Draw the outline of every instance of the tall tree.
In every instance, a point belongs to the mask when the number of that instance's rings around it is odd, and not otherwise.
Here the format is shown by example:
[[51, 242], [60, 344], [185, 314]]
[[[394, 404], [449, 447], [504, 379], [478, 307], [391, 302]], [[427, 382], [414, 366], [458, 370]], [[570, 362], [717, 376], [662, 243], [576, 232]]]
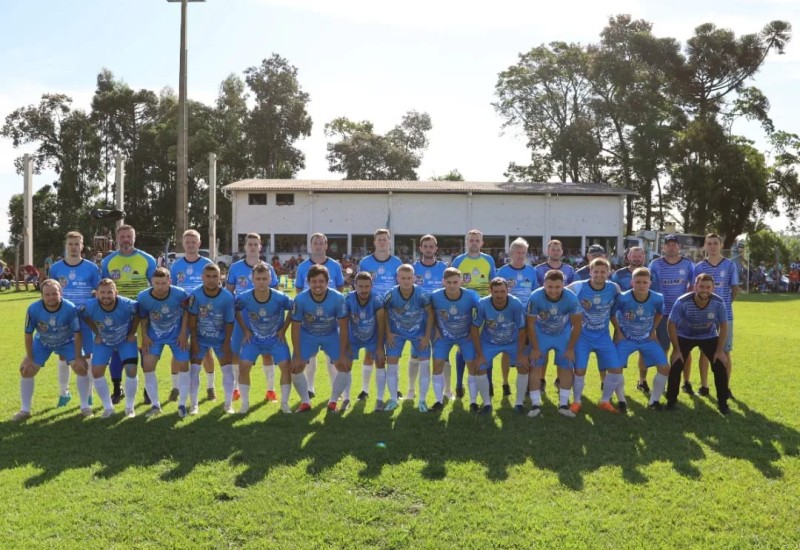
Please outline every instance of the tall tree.
[[254, 66], [245, 70], [245, 81], [255, 101], [255, 105], [248, 118], [246, 132], [252, 148], [251, 158], [259, 177], [270, 178], [291, 178], [305, 166], [304, 154], [293, 145], [297, 140], [310, 135], [313, 122], [307, 112], [306, 107], [310, 99], [308, 94], [302, 90], [297, 77], [298, 69], [281, 56], [274, 53], [272, 57], [263, 60], [260, 66]]
[[[38, 262], [42, 261], [49, 253], [60, 254], [63, 249], [64, 234], [59, 227], [59, 209], [57, 196], [52, 187], [48, 185], [44, 185], [34, 193], [32, 206], [33, 216], [32, 220], [34, 239], [34, 259]], [[10, 237], [9, 246], [12, 250], [20, 243], [24, 224], [23, 199], [23, 194], [14, 194], [9, 201], [8, 212]]]
[[418, 180], [416, 169], [421, 165], [423, 152], [428, 146], [427, 133], [433, 128], [429, 114], [410, 111], [403, 116], [401, 123], [384, 135], [375, 133], [373, 123], [368, 121], [354, 122], [344, 117], [336, 118], [325, 126], [326, 136], [339, 139], [327, 144], [329, 171], [345, 174], [345, 179], [382, 180]]

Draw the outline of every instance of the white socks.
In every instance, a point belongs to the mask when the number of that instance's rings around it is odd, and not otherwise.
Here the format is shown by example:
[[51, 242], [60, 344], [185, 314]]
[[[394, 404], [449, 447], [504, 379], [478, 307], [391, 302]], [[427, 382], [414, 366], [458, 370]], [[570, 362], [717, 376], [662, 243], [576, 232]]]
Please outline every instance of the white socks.
[[310, 399], [308, 393], [309, 388], [308, 385], [307, 377], [304, 372], [297, 374], [292, 374], [292, 380], [293, 384], [297, 392], [300, 397], [302, 403], [310, 403]]
[[[430, 360], [418, 360], [419, 382], [419, 396], [418, 394], [419, 403], [425, 403], [429, 389], [431, 373], [430, 368]], [[413, 388], [413, 385], [409, 385]]]
[[31, 408], [33, 391], [34, 391], [35, 379], [32, 377], [28, 378], [20, 377], [20, 384], [21, 406], [21, 411], [30, 412]]
[[475, 376], [468, 374], [467, 380], [470, 399], [470, 404], [477, 403], [478, 389], [476, 383]]
[[386, 368], [377, 368], [375, 372], [376, 386], [376, 399], [379, 401], [383, 401], [385, 396], [385, 391], [386, 383], [387, 379]]
[[268, 391], [274, 391], [275, 387], [275, 364], [264, 364], [262, 367], [265, 376], [266, 382], [266, 386]]
[[442, 403], [443, 399], [443, 394], [445, 383], [445, 379], [444, 374], [433, 374], [433, 385], [435, 398], [435, 402]]
[[154, 370], [150, 372], [145, 372], [145, 386], [147, 393], [150, 398], [151, 402], [153, 408], [160, 408], [160, 402], [158, 396], [158, 384], [156, 374]]
[[134, 409], [135, 404], [135, 400], [138, 390], [139, 385], [138, 380], [138, 376], [129, 377], [126, 374], [125, 379], [126, 409], [126, 410], [130, 410]]
[[559, 406], [567, 406], [569, 403], [569, 399], [571, 390], [567, 389], [559, 389]]
[[241, 383], [239, 384], [241, 404], [240, 409], [240, 413], [248, 412], [249, 408], [250, 384], [245, 384]]
[[370, 382], [373, 369], [373, 365], [362, 364], [362, 392], [369, 393]]
[[541, 406], [541, 390], [531, 390], [530, 393], [531, 402], [532, 406]]
[[388, 364], [386, 368], [386, 374], [387, 384], [389, 392], [389, 401], [397, 401], [397, 394], [399, 386], [399, 368], [398, 364]]
[[[189, 394], [192, 407], [197, 407], [199, 402], [200, 373], [203, 367], [199, 364], [191, 364], [189, 372], [190, 376]], [[213, 373], [212, 375], [212, 384], [213, 382]]]
[[234, 367], [230, 364], [221, 366], [224, 397], [224, 406], [226, 410], [230, 408], [232, 401], [235, 381], [234, 380]]
[[172, 388], [179, 389], [180, 381], [180, 372], [176, 373], [171, 373], [171, 378]]
[[291, 384], [281, 384], [281, 403], [288, 405], [291, 389]]
[[110, 392], [107, 380], [104, 376], [93, 379], [94, 387], [103, 405], [104, 409], [109, 410], [113, 410], [113, 405], [110, 396]]
[[659, 401], [665, 389], [668, 379], [668, 377], [660, 373], [656, 373], [653, 382], [653, 389], [651, 394], [650, 403], [653, 403]]
[[214, 389], [215, 387], [215, 373], [213, 372], [208, 373], [207, 371], [206, 375], [207, 383], [207, 388], [210, 389]]
[[583, 390], [585, 383], [585, 375], [583, 376], [574, 375], [573, 380], [573, 388], [574, 402], [581, 403]]
[[234, 382], [234, 387], [233, 385], [234, 390], [239, 388], [239, 365], [238, 363], [236, 364], [232, 364], [232, 370]]
[[60, 396], [66, 396], [69, 392], [70, 374], [71, 370], [68, 363], [63, 360], [59, 360], [57, 366], [57, 377], [59, 386]]
[[178, 404], [181, 405], [186, 406], [187, 399], [189, 398], [191, 383], [191, 373], [188, 371], [185, 372], [181, 371], [178, 375], [178, 383], [177, 387], [179, 391], [179, 395]]
[[418, 375], [420, 371], [421, 365], [424, 361], [421, 361], [417, 358], [410, 358], [408, 364], [408, 393], [410, 394], [414, 392]]
[[308, 390], [315, 392], [315, 378], [317, 367], [317, 363], [316, 356], [312, 356], [309, 360], [304, 371], [305, 378], [306, 376]]
[[89, 408], [88, 400], [91, 394], [92, 385], [92, 381], [88, 375], [76, 375], [76, 383], [78, 390], [80, 401], [80, 405], [81, 409]]
[[516, 405], [522, 405], [524, 401], [525, 394], [528, 392], [529, 374], [521, 374], [517, 373], [516, 386]]
[[603, 389], [602, 393], [601, 402], [609, 402], [616, 389], [622, 378], [622, 375], [613, 373], [607, 373], [603, 382]]
[[329, 402], [334, 403], [338, 400], [339, 396], [344, 392], [351, 380], [351, 372], [337, 372], [336, 376], [333, 382], [332, 394]]
[[488, 375], [479, 375], [475, 377], [475, 385], [482, 399], [483, 406], [491, 406], [491, 402]]

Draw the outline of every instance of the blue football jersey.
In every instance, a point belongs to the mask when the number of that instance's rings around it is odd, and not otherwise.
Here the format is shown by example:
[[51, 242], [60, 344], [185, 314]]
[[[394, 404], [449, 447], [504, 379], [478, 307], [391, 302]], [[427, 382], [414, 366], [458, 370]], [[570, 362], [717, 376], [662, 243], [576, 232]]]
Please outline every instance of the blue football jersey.
[[[340, 263], [332, 258], [326, 256], [326, 261], [321, 264], [317, 264], [327, 268], [329, 273], [329, 279], [328, 286], [335, 290], [344, 287], [345, 282], [342, 267]], [[317, 265], [308, 258], [299, 264], [296, 271], [295, 283], [295, 288], [298, 293], [305, 289], [307, 285], [307, 275], [309, 270], [312, 265]]]
[[694, 264], [687, 258], [682, 257], [674, 264], [667, 262], [665, 257], [654, 259], [649, 266], [650, 271], [655, 275], [651, 289], [661, 293], [664, 297], [665, 303], [665, 314], [669, 315], [674, 304], [677, 299], [688, 291], [694, 280]]
[[434, 264], [429, 266], [424, 264], [420, 260], [413, 264], [415, 276], [415, 284], [420, 287], [425, 291], [430, 293], [443, 287], [443, 275], [448, 266], [445, 263], [437, 260]]
[[730, 259], [724, 258], [716, 265], [712, 265], [707, 259], [695, 264], [694, 277], [702, 273], [708, 273], [713, 277], [715, 286], [714, 293], [721, 297], [725, 303], [728, 319], [732, 321], [733, 317], [732, 301], [733, 303], [732, 289], [739, 285], [739, 278], [737, 266]]
[[608, 281], [604, 282], [603, 289], [597, 290], [592, 287], [589, 281], [579, 281], [570, 285], [569, 289], [575, 293], [583, 310], [583, 321], [582, 332], [608, 334], [610, 318], [617, 298], [620, 294], [620, 289], [616, 284]]
[[431, 293], [431, 305], [434, 311], [435, 322], [443, 339], [453, 341], [462, 340], [469, 337], [471, 327], [479, 300], [478, 294], [472, 290], [461, 288], [459, 297], [455, 299], [450, 299], [443, 288]]
[[476, 310], [476, 314], [473, 323], [476, 327], [482, 327], [480, 336], [481, 342], [499, 346], [517, 343], [519, 330], [524, 330], [526, 321], [525, 314], [525, 309], [520, 301], [515, 296], [509, 296], [506, 306], [498, 310], [493, 303], [490, 295], [479, 300]]
[[652, 290], [648, 291], [648, 297], [642, 302], [638, 301], [634, 295], [632, 290], [628, 290], [620, 295], [615, 305], [614, 312], [623, 335], [626, 339], [637, 342], [644, 341], [650, 338], [651, 333], [654, 329], [654, 320], [657, 314], [664, 315], [664, 300], [662, 295]]
[[202, 274], [204, 267], [213, 262], [208, 258], [199, 255], [198, 259], [193, 262], [188, 261], [185, 257], [180, 258], [175, 261], [170, 269], [172, 285], [173, 284], [190, 292], [202, 284]]
[[[574, 280], [575, 272], [572, 266], [566, 263], [562, 262], [558, 270], [562, 272], [564, 276], [564, 286], [571, 284]], [[553, 269], [547, 262], [539, 264], [535, 267], [538, 284], [541, 288], [544, 284], [544, 278], [547, 272]]]
[[388, 331], [407, 339], [418, 338], [422, 336], [426, 327], [427, 312], [426, 308], [431, 305], [431, 295], [418, 286], [414, 284], [411, 294], [406, 300], [397, 285], [383, 296], [383, 306], [386, 310], [388, 319]]
[[718, 336], [720, 323], [727, 323], [727, 313], [724, 302], [720, 296], [712, 294], [708, 304], [702, 308], [698, 307], [694, 301], [695, 293], [691, 292], [683, 295], [676, 301], [668, 319], [676, 325], [678, 336], [689, 339], [708, 339]]
[[[253, 288], [252, 277], [252, 270], [254, 266], [249, 265], [244, 259], [233, 263], [230, 267], [226, 283], [234, 287], [233, 293], [238, 294]], [[279, 279], [272, 266], [268, 265], [271, 275], [270, 288], [276, 288], [279, 286]]]
[[62, 289], [62, 297], [70, 301], [77, 306], [81, 306], [93, 298], [92, 292], [95, 290], [100, 280], [100, 269], [92, 262], [82, 259], [78, 264], [70, 265], [64, 260], [54, 263], [49, 272], [49, 277], [58, 281]]
[[179, 287], [170, 284], [168, 295], [162, 299], [154, 297], [151, 288], [140, 292], [137, 298], [139, 314], [141, 318], [148, 318], [147, 333], [148, 337], [155, 343], [171, 343], [176, 341], [179, 335], [184, 312], [188, 304], [189, 292]]
[[196, 321], [198, 341], [202, 345], [218, 345], [224, 342], [226, 331], [226, 326], [233, 323], [235, 319], [235, 300], [233, 294], [222, 287], [218, 293], [212, 296], [207, 294], [204, 287], [200, 286], [190, 293], [188, 312], [197, 317]]
[[377, 317], [378, 313], [383, 307], [383, 299], [377, 292], [372, 291], [366, 302], [362, 304], [356, 292], [351, 292], [347, 294], [345, 301], [346, 309], [349, 320], [349, 338], [351, 342], [361, 344], [373, 343], [377, 342]]
[[402, 264], [402, 260], [395, 256], [390, 256], [387, 260], [383, 261], [377, 260], [373, 253], [363, 258], [359, 264], [358, 270], [369, 272], [373, 280], [373, 290], [384, 296], [390, 290], [397, 284], [396, 277], [397, 270]]
[[510, 294], [518, 298], [524, 307], [526, 307], [531, 294], [535, 290], [540, 287], [539, 286], [536, 270], [533, 266], [526, 264], [521, 268], [517, 269], [510, 264], [506, 264], [498, 270], [497, 275], [504, 278], [507, 282]]
[[311, 335], [320, 337], [338, 334], [338, 321], [347, 317], [344, 296], [336, 290], [328, 288], [322, 300], [318, 301], [313, 297], [310, 289], [304, 291], [295, 298], [292, 314], [292, 320], [301, 323], [301, 330]]
[[74, 342], [75, 333], [80, 332], [80, 325], [78, 315], [78, 309], [72, 302], [62, 299], [60, 306], [55, 311], [51, 311], [46, 308], [43, 301], [39, 300], [29, 305], [26, 316], [25, 325], [25, 333], [34, 335], [34, 339], [38, 340], [43, 346], [53, 349]]
[[293, 304], [293, 300], [281, 292], [274, 290], [270, 290], [270, 297], [263, 303], [256, 298], [255, 291], [251, 289], [235, 297], [237, 311], [241, 313], [246, 325], [252, 334], [252, 342], [258, 344], [264, 344], [276, 338], [278, 332], [285, 323], [286, 312], [291, 311]]
[[570, 316], [577, 314], [582, 314], [582, 309], [576, 295], [570, 290], [565, 288], [557, 301], [551, 301], [547, 296], [544, 288], [540, 288], [533, 292], [529, 300], [526, 313], [530, 317], [535, 317], [535, 330], [542, 334], [555, 336], [571, 330], [572, 326]]
[[94, 298], [87, 303], [80, 307], [80, 315], [85, 319], [89, 319], [95, 324], [103, 343], [113, 347], [122, 343], [126, 340], [135, 316], [138, 315], [138, 302], [122, 296], [117, 296], [115, 306], [109, 311], [104, 309], [97, 298]]

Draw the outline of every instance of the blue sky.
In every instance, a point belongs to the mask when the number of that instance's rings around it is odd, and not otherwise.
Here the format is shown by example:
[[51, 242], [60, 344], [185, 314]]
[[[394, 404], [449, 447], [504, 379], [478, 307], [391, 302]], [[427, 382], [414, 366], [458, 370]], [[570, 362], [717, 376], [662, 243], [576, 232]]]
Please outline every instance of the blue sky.
[[[653, 22], [655, 35], [687, 39], [697, 25], [710, 21], [739, 34], [757, 32], [769, 21], [784, 18], [800, 28], [800, 0], [655, 1], [615, 0], [546, 3], [527, 0], [496, 0], [489, 2], [442, 0], [211, 0], [189, 4], [189, 96], [211, 104], [216, 98], [220, 82], [230, 73], [238, 73], [276, 52], [298, 67], [300, 83], [311, 98], [309, 111], [314, 123], [312, 136], [298, 144], [306, 155], [306, 167], [298, 178], [340, 178], [327, 170], [324, 124], [337, 116], [374, 121], [378, 132], [389, 130], [410, 108], [430, 113], [433, 124], [429, 147], [418, 175], [424, 179], [458, 168], [469, 181], [501, 181], [509, 161], [526, 162], [524, 139], [512, 133], [501, 135], [501, 122], [491, 106], [497, 73], [516, 62], [517, 54], [552, 40], [594, 43], [610, 15], [625, 13]], [[73, 97], [75, 107], [88, 108], [99, 69], [107, 67], [132, 87], [158, 90], [167, 85], [177, 89], [180, 6], [163, 0], [35, 0], [23, 2], [0, 0], [0, 118], [20, 106], [37, 103], [42, 93], [63, 92]], [[795, 107], [800, 78], [800, 41], [796, 37], [784, 56], [771, 56], [755, 81], [772, 103], [771, 115], [779, 128], [800, 134], [800, 113]], [[13, 148], [8, 140], [0, 140], [0, 212], [6, 214], [9, 196], [22, 191], [22, 178], [14, 172], [13, 159], [26, 151]], [[763, 143], [763, 135], [756, 126], [743, 123], [734, 129]], [[7, 216], [0, 216], [0, 241], [8, 242]], [[53, 173], [35, 177], [36, 188], [53, 180]]]

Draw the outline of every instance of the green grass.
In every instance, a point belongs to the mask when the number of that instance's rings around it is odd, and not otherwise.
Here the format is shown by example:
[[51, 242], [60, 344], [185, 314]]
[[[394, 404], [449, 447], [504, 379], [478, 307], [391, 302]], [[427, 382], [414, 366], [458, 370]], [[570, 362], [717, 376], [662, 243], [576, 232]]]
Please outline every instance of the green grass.
[[[0, 548], [265, 547], [433, 548], [634, 547], [797, 548], [800, 540], [796, 517], [800, 492], [800, 436], [797, 323], [800, 316], [800, 299], [784, 296], [746, 296], [737, 301], [733, 388], [738, 399], [729, 418], [717, 414], [713, 399], [680, 397], [680, 410], [670, 414], [647, 412], [645, 398], [633, 389], [634, 369], [627, 370], [630, 416], [612, 416], [595, 408], [600, 386], [593, 369], [588, 376], [584, 414], [573, 420], [558, 416], [548, 394], [543, 419], [514, 416], [509, 403], [495, 397], [496, 415], [491, 419], [472, 417], [458, 400], [446, 406], [443, 415], [421, 414], [408, 402], [392, 414], [372, 412], [373, 402], [357, 405], [342, 416], [326, 416], [323, 400], [317, 397], [312, 415], [280, 415], [275, 404], [258, 403], [245, 418], [223, 416], [221, 404], [201, 403], [201, 415], [179, 421], [174, 402], [156, 419], [79, 419], [75, 400], [65, 409], [55, 409], [57, 389], [53, 359], [37, 377], [33, 419], [23, 426], [0, 421]], [[0, 418], [9, 418], [19, 407], [17, 366], [21, 357], [24, 309], [35, 294], [0, 293], [0, 312], [7, 329], [0, 334], [0, 352], [7, 363], [0, 376]], [[253, 397], [263, 396], [263, 376], [254, 368]], [[325, 367], [318, 369], [318, 395], [328, 394]], [[159, 369], [162, 395], [169, 389], [165, 356]]]

